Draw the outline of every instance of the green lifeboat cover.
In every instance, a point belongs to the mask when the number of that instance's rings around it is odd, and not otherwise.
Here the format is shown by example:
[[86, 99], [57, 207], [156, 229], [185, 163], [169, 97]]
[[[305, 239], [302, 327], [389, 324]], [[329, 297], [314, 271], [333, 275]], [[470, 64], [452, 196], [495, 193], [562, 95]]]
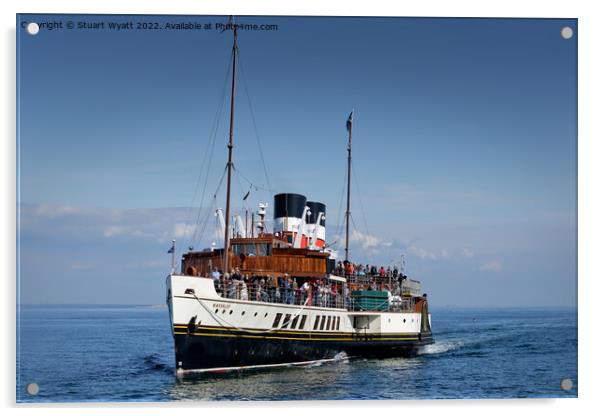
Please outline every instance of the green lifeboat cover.
[[384, 311], [388, 309], [388, 291], [361, 290], [352, 292], [353, 306], [354, 310], [377, 311]]

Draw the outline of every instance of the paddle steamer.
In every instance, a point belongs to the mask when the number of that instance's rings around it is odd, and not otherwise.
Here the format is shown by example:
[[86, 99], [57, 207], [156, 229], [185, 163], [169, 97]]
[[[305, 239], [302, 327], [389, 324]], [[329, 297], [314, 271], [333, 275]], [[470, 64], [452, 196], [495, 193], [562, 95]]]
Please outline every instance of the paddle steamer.
[[342, 357], [390, 357], [415, 355], [422, 347], [433, 342], [426, 294], [422, 294], [420, 282], [410, 279], [400, 270], [387, 271], [366, 265], [351, 263], [349, 254], [350, 189], [353, 112], [348, 118], [346, 231], [344, 260], [337, 260], [337, 253], [326, 245], [326, 204], [307, 200], [303, 194], [283, 193], [274, 196], [273, 213], [274, 220], [271, 232], [266, 227], [267, 204], [259, 204], [256, 222], [254, 212], [250, 226], [239, 217], [230, 225], [231, 178], [233, 165], [233, 129], [236, 82], [237, 28], [232, 24], [233, 35], [231, 107], [228, 148], [226, 212], [216, 211], [223, 228], [224, 247], [198, 251], [190, 250], [182, 256], [180, 273], [175, 271], [175, 242], [170, 251], [172, 255], [172, 271], [167, 278], [167, 301], [175, 345], [175, 360], [178, 373], [193, 371], [224, 371], [251, 368], [307, 364], [338, 359]]

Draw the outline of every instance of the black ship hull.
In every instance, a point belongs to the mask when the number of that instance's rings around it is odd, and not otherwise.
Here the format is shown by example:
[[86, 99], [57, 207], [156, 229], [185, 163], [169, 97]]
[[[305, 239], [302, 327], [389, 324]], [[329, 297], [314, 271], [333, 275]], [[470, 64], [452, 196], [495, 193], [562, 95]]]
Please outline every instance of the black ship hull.
[[374, 358], [403, 357], [415, 356], [421, 348], [433, 342], [430, 332], [418, 334], [390, 334], [386, 336], [373, 336], [343, 333], [333, 334], [327, 337], [298, 333], [281, 333], [257, 334], [236, 330], [209, 328], [188, 328], [184, 326], [176, 326], [174, 330], [176, 357], [176, 368], [180, 371], [221, 371], [278, 366], [308, 364], [316, 362], [333, 360], [340, 356]]

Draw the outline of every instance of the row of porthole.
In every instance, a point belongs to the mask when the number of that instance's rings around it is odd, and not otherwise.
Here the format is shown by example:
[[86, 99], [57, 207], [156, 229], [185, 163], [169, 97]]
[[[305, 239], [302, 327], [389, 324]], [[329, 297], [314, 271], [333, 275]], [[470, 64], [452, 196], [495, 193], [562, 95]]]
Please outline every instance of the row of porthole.
[[[242, 311], [241, 314], [241, 316], [244, 316], [246, 312], [247, 311]], [[219, 313], [219, 309], [215, 309], [215, 314], [217, 314]], [[222, 314], [225, 314], [226, 310], [227, 309], [223, 309], [222, 312]], [[233, 314], [233, 310], [230, 310], [229, 315], [231, 315]], [[256, 312], [255, 311], [254, 316], [257, 316], [258, 314], [258, 312]], [[265, 312], [264, 317], [267, 317], [268, 315], [268, 313], [266, 313]]]
[[[319, 315], [316, 319], [314, 327], [314, 330], [316, 330], [318, 325], [319, 325], [320, 320], [320, 316]], [[277, 318], [278, 323], [275, 322], [275, 323], [274, 327], [278, 326], [280, 320], [277, 316], [278, 320]], [[240, 316], [244, 316], [246, 311], [242, 311]], [[341, 318], [337, 317], [339, 321], [336, 326], [337, 326], [337, 330], [339, 325], [340, 319]], [[225, 314], [226, 310], [227, 309], [223, 309], [221, 314]], [[219, 313], [219, 309], [215, 309], [215, 313], [217, 314]], [[229, 315], [231, 315], [233, 314], [233, 310], [230, 310]], [[268, 316], [268, 313], [264, 313], [264, 318]], [[255, 311], [254, 316], [257, 316], [258, 312], [256, 312]], [[406, 319], [404, 317], [403, 322], [404, 323], [406, 323]], [[391, 320], [390, 317], [388, 321], [390, 324]], [[281, 314], [277, 314], [281, 317], [283, 315]], [[303, 324], [305, 323], [305, 319], [303, 319]], [[414, 322], [414, 318], [410, 321]], [[324, 324], [324, 322], [322, 322], [322, 327]], [[303, 326], [305, 325], [301, 325], [299, 326]], [[304, 316], [303, 316], [304, 318], [306, 317]], [[323, 320], [326, 321], [326, 319]], [[319, 329], [322, 330], [322, 328]]]
[[[388, 321], [388, 323], [391, 323], [391, 318], [389, 318]], [[404, 323], [406, 323], [406, 319], [404, 317], [403, 322]], [[414, 319], [412, 319], [411, 322], [414, 322]]]

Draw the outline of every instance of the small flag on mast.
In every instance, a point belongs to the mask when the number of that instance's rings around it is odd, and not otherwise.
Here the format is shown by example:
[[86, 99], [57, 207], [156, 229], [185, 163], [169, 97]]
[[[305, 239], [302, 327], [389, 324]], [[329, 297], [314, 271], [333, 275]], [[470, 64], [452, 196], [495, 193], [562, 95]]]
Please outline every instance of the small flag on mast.
[[174, 247], [172, 247], [168, 250], [167, 254], [170, 254], [174, 252]]
[[347, 131], [350, 132], [352, 127], [353, 119], [353, 110], [350, 114], [348, 119], [346, 123]]
[[167, 254], [173, 254], [175, 251], [175, 240], [172, 240], [172, 245], [170, 249], [168, 250]]

